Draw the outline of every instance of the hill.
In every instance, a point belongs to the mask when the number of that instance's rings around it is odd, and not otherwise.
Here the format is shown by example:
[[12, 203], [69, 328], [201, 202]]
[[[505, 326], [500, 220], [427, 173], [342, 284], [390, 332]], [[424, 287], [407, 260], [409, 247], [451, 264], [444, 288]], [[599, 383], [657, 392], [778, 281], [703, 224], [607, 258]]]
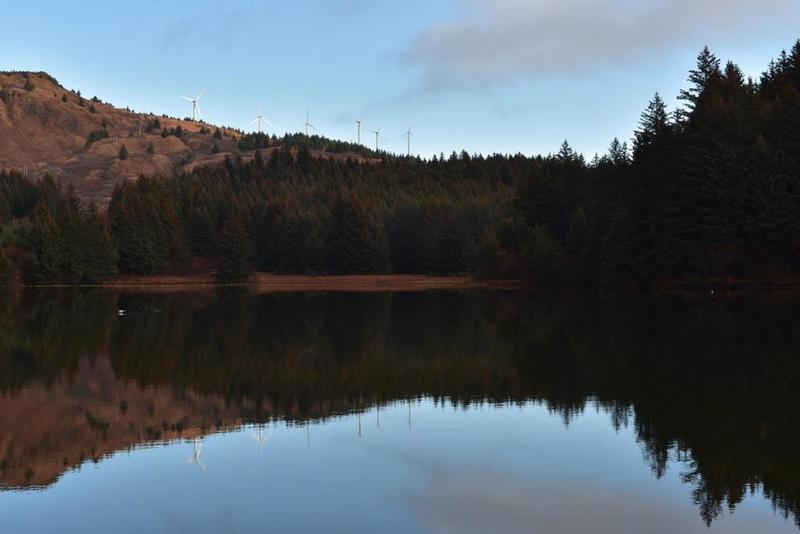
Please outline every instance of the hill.
[[[220, 139], [214, 137], [217, 127], [199, 121], [185, 120], [117, 108], [95, 97], [89, 98], [65, 88], [48, 73], [0, 72], [0, 169], [15, 169], [34, 179], [49, 174], [64, 184], [72, 184], [81, 199], [107, 205], [116, 184], [129, 180], [134, 180], [141, 176], [169, 176], [193, 170], [206, 165], [223, 162], [226, 154], [238, 155], [246, 160], [252, 158], [254, 150], [240, 150], [241, 133], [220, 127]], [[360, 154], [330, 154], [323, 150], [313, 150], [314, 157], [366, 159]], [[128, 150], [128, 158], [122, 161], [118, 155], [123, 144]], [[182, 136], [168, 135], [179, 127]], [[98, 139], [89, 142], [90, 136]]]
[[[670, 110], [657, 92], [643, 112], [631, 146], [614, 138], [607, 154], [588, 161], [565, 141], [558, 153], [546, 156], [453, 154], [428, 160], [374, 153], [363, 147], [315, 136], [288, 135], [281, 139], [253, 133], [217, 139], [205, 125], [189, 124], [185, 135], [169, 135], [182, 126], [149, 122], [140, 139], [138, 131], [128, 132], [131, 150], [128, 160], [115, 156], [124, 114], [118, 119], [112, 108], [72, 104], [45, 75], [17, 75], [14, 87], [0, 94], [12, 116], [36, 117], [19, 126], [43, 137], [70, 127], [72, 114], [81, 117], [71, 144], [62, 152], [76, 151], [75, 166], [85, 170], [71, 175], [80, 196], [105, 199], [116, 180], [107, 211], [93, 209], [51, 178], [35, 181], [13, 172], [0, 172], [0, 241], [7, 259], [0, 254], [0, 283], [9, 280], [9, 260], [28, 284], [99, 283], [114, 275], [168, 275], [194, 273], [196, 264], [214, 268], [217, 282], [244, 283], [252, 270], [285, 274], [397, 274], [478, 275], [493, 278], [526, 278], [538, 284], [629, 286], [652, 288], [683, 286], [796, 286], [800, 269], [800, 40], [788, 52], [781, 52], [758, 80], [748, 80], [733, 62], [725, 64], [707, 48], [700, 52], [678, 109]], [[152, 179], [125, 180], [147, 172], [125, 170], [154, 161], [165, 152], [171, 172]], [[46, 141], [32, 142], [33, 134], [23, 143], [34, 157], [49, 158]], [[41, 122], [57, 123], [49, 108], [66, 108], [60, 127], [43, 127]], [[149, 138], [162, 143], [150, 154], [142, 148]], [[85, 132], [96, 132], [97, 142], [80, 144]]]

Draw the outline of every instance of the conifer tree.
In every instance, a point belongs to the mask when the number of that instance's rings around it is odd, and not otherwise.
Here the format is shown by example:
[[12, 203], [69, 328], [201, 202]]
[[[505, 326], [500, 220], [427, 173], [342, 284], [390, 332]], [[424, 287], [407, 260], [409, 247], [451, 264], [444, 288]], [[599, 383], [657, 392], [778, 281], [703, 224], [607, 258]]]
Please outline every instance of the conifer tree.
[[0, 287], [8, 286], [11, 282], [11, 267], [7, 257], [1, 245], [0, 248]]
[[372, 219], [358, 200], [349, 196], [341, 195], [333, 205], [325, 239], [327, 267], [330, 274], [366, 274], [387, 272], [389, 268], [388, 248], [382, 225]]
[[217, 268], [215, 274], [216, 282], [222, 284], [237, 284], [246, 282], [250, 277], [252, 272], [250, 261], [252, 250], [250, 238], [239, 215], [234, 211], [226, 220], [219, 234], [217, 244]]
[[34, 210], [31, 237], [31, 248], [30, 252], [32, 257], [31, 268], [27, 274], [28, 282], [39, 284], [48, 284], [58, 282], [61, 276], [65, 258], [65, 244], [55, 219], [49, 209], [43, 204], [38, 204]]

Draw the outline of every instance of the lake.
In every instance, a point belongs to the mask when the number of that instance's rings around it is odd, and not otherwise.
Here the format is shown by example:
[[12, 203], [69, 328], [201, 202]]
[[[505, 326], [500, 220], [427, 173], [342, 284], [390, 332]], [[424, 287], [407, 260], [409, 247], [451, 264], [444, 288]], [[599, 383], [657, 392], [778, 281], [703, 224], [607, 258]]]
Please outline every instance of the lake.
[[527, 294], [485, 291], [400, 293], [161, 294], [50, 290], [0, 297], [0, 531], [12, 533], [65, 532], [301, 532], [506, 533], [526, 532], [659, 533], [688, 532], [798, 532], [800, 486], [800, 298], [772, 295], [607, 296], [596, 294]]

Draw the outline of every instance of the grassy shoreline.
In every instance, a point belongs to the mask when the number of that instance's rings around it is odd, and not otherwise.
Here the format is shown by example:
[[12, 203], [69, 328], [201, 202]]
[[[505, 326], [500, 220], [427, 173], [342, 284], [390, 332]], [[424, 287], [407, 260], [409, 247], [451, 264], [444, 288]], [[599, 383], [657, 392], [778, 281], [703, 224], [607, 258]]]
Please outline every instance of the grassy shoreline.
[[483, 280], [467, 277], [411, 275], [279, 275], [256, 272], [248, 283], [226, 286], [221, 286], [214, 281], [213, 274], [141, 276], [120, 276], [98, 286], [113, 289], [155, 291], [213, 289], [220, 287], [243, 287], [257, 293], [303, 291], [344, 291], [353, 292], [442, 290], [461, 289], [521, 289], [525, 284], [517, 280]]

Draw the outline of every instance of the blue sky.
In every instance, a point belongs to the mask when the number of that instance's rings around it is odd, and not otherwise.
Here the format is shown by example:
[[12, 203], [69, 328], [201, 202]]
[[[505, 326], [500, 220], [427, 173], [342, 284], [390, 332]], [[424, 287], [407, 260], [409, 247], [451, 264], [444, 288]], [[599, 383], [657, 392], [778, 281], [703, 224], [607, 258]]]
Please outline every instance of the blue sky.
[[[364, 119], [364, 131], [382, 126], [381, 148], [404, 153], [406, 128], [414, 130], [412, 151], [425, 156], [455, 150], [530, 154], [554, 152], [564, 138], [587, 157], [604, 151], [612, 137], [629, 138], [647, 101], [658, 89], [672, 105], [700, 48], [707, 43], [720, 57], [737, 61], [747, 74], [758, 75], [776, 54], [800, 37], [800, 2], [793, 0], [408, 0], [222, 0], [108, 2], [80, 0], [66, 2], [29, 0], [5, 4], [0, 39], [0, 70], [46, 70], [66, 86], [136, 110], [190, 116], [191, 105], [177, 97], [207, 91], [200, 103], [206, 121], [248, 129], [260, 106], [278, 133], [302, 130], [307, 108], [312, 122], [325, 136], [355, 140], [355, 117]], [[365, 132], [363, 142], [375, 143]]]

